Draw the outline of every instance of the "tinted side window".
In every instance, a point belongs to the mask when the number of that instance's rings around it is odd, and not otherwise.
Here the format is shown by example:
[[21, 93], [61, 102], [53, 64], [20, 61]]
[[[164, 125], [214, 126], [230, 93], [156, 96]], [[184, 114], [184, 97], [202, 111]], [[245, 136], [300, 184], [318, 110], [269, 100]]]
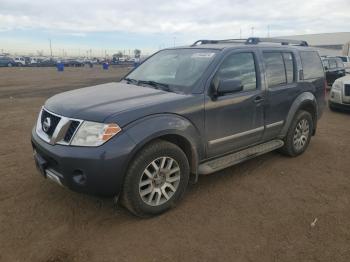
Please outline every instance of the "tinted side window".
[[304, 79], [311, 79], [315, 78], [324, 77], [324, 73], [320, 58], [317, 52], [311, 51], [301, 51], [300, 54], [303, 67]]
[[329, 61], [330, 69], [335, 69], [337, 67], [336, 60], [334, 59], [330, 59]]
[[244, 91], [250, 90], [254, 90], [257, 88], [256, 81], [257, 83], [256, 76], [255, 62], [253, 53], [239, 53], [230, 55], [224, 60], [216, 74], [213, 81], [216, 86], [218, 85], [220, 79], [228, 79], [241, 80], [243, 87]]
[[343, 68], [344, 66], [344, 65], [341, 59], [336, 59], [337, 67], [339, 68]]
[[265, 62], [267, 75], [268, 85], [270, 88], [276, 86], [287, 83], [286, 82], [286, 77], [283, 59], [282, 54], [278, 52], [267, 52], [263, 54]]

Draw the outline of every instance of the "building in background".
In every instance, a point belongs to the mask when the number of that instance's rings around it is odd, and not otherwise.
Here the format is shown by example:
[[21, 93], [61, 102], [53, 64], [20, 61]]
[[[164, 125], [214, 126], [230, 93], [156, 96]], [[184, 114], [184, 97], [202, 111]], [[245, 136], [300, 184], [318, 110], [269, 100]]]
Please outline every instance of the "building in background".
[[307, 41], [309, 45], [314, 47], [318, 49], [320, 55], [327, 56], [342, 56], [340, 55], [350, 56], [350, 32], [342, 32], [338, 33], [333, 33], [311, 34], [298, 35], [288, 36], [282, 36], [278, 38], [282, 38], [296, 40], [303, 40]]

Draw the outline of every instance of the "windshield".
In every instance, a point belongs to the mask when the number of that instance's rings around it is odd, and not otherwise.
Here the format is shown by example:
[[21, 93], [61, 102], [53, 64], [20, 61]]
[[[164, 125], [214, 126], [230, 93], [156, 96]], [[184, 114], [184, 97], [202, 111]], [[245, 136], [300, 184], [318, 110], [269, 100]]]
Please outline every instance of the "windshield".
[[164, 50], [159, 52], [147, 60], [126, 77], [127, 79], [136, 80], [139, 82], [155, 82], [169, 86], [170, 89], [175, 90], [173, 89], [183, 92], [190, 92], [191, 88], [202, 75], [214, 57], [217, 52], [216, 50], [190, 49], [174, 49], [172, 50]]

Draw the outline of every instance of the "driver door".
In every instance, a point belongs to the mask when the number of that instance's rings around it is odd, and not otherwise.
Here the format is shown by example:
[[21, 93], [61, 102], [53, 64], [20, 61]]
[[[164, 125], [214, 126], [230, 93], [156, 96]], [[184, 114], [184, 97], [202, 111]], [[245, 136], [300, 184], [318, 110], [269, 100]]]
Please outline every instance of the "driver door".
[[[223, 59], [211, 81], [210, 89], [206, 97], [205, 106], [205, 129], [207, 141], [207, 157], [209, 158], [217, 156], [243, 148], [256, 143], [260, 141], [263, 135], [264, 129], [264, 92], [261, 87], [261, 79], [259, 67], [257, 58], [258, 54], [254, 51], [248, 50], [246, 51], [238, 51], [230, 53]], [[214, 97], [212, 96], [213, 90], [217, 89], [220, 79], [224, 79], [241, 80], [244, 90], [237, 92]]]

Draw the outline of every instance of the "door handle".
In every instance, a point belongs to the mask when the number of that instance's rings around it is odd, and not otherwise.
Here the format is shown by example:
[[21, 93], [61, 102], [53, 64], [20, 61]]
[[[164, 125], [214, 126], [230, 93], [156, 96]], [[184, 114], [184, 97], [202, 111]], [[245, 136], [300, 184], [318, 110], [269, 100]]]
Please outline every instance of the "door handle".
[[261, 96], [256, 96], [254, 100], [255, 103], [259, 103], [263, 101], [265, 99]]

